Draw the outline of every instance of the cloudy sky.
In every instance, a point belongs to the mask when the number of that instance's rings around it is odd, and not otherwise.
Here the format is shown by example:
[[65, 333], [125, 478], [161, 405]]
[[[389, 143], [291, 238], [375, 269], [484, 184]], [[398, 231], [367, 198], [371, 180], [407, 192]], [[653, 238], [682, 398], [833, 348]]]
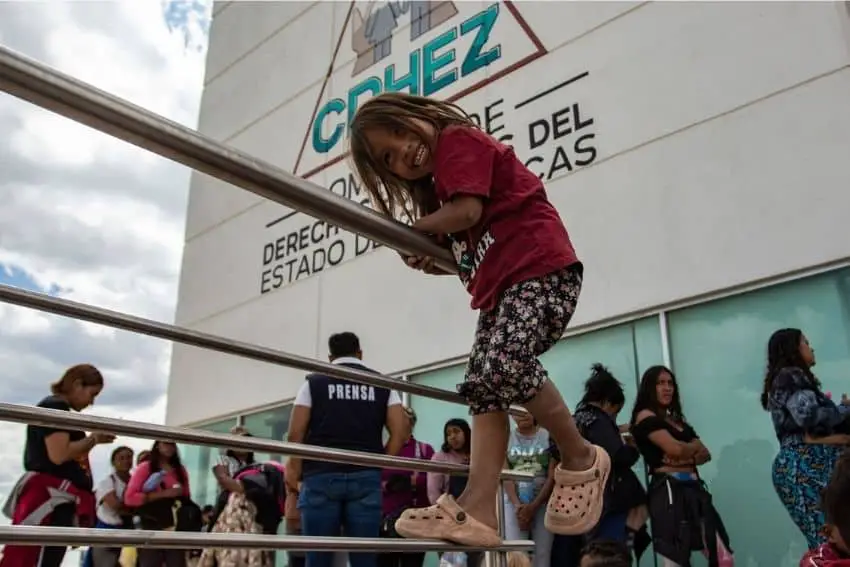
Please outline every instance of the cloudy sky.
[[[0, 92], [0, 282], [165, 321], [172, 321], [182, 248], [189, 170]], [[209, 7], [207, 2], [172, 2], [129, 0], [122, 2], [0, 1], [0, 43], [183, 124], [195, 127], [202, 85]], [[169, 343], [0, 304], [0, 402], [32, 404], [48, 393], [48, 384], [75, 362], [92, 362], [103, 370], [107, 385], [92, 413], [162, 423], [170, 350]], [[0, 496], [3, 500], [20, 472], [23, 426], [0, 423]], [[96, 449], [92, 457], [96, 476], [107, 472], [109, 447]], [[148, 441], [120, 439], [135, 447], [148, 446]]]

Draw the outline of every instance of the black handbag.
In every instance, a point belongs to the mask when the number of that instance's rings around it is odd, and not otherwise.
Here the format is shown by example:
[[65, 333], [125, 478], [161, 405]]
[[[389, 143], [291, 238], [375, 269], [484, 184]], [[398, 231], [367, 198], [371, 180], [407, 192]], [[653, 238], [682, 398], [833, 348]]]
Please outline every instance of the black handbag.
[[188, 498], [180, 498], [174, 504], [175, 530], [181, 532], [200, 532], [203, 527], [203, 520], [201, 507]]
[[137, 513], [140, 519], [141, 528], [145, 530], [161, 531], [173, 528], [177, 531], [187, 532], [200, 531], [203, 525], [201, 508], [189, 498], [183, 497], [156, 500], [145, 504], [139, 508]]
[[156, 500], [144, 504], [137, 509], [137, 514], [140, 519], [141, 529], [146, 530], [160, 531], [175, 527], [174, 506], [176, 499], [169, 498]]

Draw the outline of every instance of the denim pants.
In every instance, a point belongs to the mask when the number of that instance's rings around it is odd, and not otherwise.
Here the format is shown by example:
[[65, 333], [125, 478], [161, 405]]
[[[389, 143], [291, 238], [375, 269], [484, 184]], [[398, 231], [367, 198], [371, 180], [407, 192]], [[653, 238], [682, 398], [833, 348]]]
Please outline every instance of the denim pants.
[[[298, 504], [301, 516], [303, 534], [307, 536], [340, 536], [342, 532], [348, 537], [378, 538], [382, 516], [381, 473], [378, 469], [346, 473], [325, 473], [310, 475], [303, 479]], [[307, 567], [332, 567], [334, 554], [329, 552], [307, 552]], [[350, 567], [377, 567], [377, 557], [375, 553], [350, 553], [349, 558]]]
[[555, 535], [552, 547], [551, 558], [551, 566], [566, 567], [579, 566], [582, 548], [590, 541], [609, 540], [625, 543], [627, 539], [626, 523], [627, 513], [604, 514], [596, 527], [586, 535], [569, 536], [561, 535]]
[[533, 567], [550, 567], [550, 559], [553, 539], [554, 535], [546, 529], [544, 524], [546, 508], [545, 504], [537, 509], [530, 528], [530, 533], [521, 531], [516, 516], [516, 510], [510, 500], [506, 496], [505, 501], [505, 539], [510, 540], [524, 539], [528, 538], [533, 540], [535, 544], [533, 555]]

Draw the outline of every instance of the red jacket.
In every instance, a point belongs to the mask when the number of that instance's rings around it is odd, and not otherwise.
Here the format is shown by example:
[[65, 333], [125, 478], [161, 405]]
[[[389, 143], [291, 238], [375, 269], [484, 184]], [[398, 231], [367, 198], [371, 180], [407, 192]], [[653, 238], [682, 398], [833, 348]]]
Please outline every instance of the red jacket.
[[850, 567], [850, 558], [836, 550], [830, 543], [825, 543], [816, 549], [808, 551], [803, 557], [800, 562], [800, 567]]
[[[89, 491], [81, 490], [66, 480], [43, 473], [27, 472], [18, 481], [12, 491], [3, 509], [4, 514], [11, 518], [13, 525], [33, 525], [37, 526], [50, 525], [53, 512], [58, 506], [74, 504], [76, 508], [74, 522], [81, 527], [90, 527], [94, 525], [95, 517], [95, 496]], [[42, 548], [37, 546], [15, 545], [6, 545], [0, 560], [0, 567], [16, 567], [33, 566], [39, 564], [39, 559]]]
[[14, 486], [2, 512], [13, 521], [13, 525], [23, 524], [30, 525], [43, 525], [56, 506], [73, 503], [76, 507], [76, 525], [80, 527], [92, 527], [95, 523], [96, 501], [92, 492], [78, 488], [67, 480], [44, 473], [26, 472]]

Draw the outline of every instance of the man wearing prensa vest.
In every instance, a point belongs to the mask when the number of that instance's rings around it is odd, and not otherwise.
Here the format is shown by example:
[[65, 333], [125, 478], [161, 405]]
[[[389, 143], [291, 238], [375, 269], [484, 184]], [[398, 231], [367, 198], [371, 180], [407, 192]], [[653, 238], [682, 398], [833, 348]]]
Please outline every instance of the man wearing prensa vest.
[[[332, 448], [391, 455], [398, 454], [409, 435], [408, 424], [398, 392], [311, 373], [298, 391], [290, 419], [288, 441]], [[286, 468], [286, 481], [289, 499], [297, 495], [303, 535], [308, 536], [378, 537], [382, 518], [381, 493], [381, 469], [344, 464], [290, 458]], [[349, 331], [331, 336], [329, 340], [329, 358], [332, 363], [373, 372], [362, 363], [362, 353], [358, 337]], [[333, 552], [307, 552], [307, 567], [333, 567]], [[377, 567], [376, 553], [350, 553], [349, 558], [351, 567]], [[383, 429], [390, 431], [386, 447], [383, 442]]]

